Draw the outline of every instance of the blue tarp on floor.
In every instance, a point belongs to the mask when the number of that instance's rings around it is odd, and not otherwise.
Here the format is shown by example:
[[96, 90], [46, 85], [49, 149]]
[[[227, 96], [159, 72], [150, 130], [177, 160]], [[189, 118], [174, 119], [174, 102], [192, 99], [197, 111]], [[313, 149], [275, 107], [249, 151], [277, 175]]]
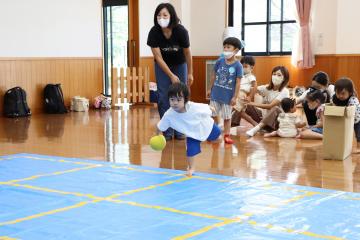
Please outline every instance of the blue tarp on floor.
[[37, 239], [115, 239], [219, 239], [236, 240], [295, 239], [299, 240], [320, 239], [360, 239], [360, 194], [254, 180], [198, 173], [192, 178], [186, 177], [182, 171], [141, 167], [137, 166], [59, 157], [28, 154], [18, 154], [0, 157], [0, 239]]

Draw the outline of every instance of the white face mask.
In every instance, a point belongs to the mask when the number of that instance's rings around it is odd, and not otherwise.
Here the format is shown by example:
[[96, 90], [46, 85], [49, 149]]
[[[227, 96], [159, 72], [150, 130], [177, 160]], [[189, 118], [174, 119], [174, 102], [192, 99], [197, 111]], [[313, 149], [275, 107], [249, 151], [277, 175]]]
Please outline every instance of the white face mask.
[[272, 83], [276, 86], [281, 85], [283, 81], [283, 76], [272, 75]]
[[245, 68], [243, 69], [245, 74], [247, 74], [251, 73], [251, 68]]
[[160, 18], [158, 19], [157, 20], [158, 24], [163, 28], [167, 28], [170, 22], [170, 18], [166, 19], [164, 18]]
[[223, 55], [225, 59], [230, 59], [234, 54], [234, 52], [230, 51], [225, 51], [224, 50]]

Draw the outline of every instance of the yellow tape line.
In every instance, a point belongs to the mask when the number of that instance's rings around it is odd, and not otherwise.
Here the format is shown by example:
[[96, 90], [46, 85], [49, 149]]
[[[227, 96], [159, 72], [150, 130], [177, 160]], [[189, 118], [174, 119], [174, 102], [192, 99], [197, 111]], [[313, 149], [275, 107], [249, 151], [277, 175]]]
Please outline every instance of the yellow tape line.
[[5, 185], [7, 185], [19, 187], [30, 189], [40, 191], [54, 193], [65, 195], [71, 195], [79, 197], [86, 197], [91, 199], [98, 200], [103, 199], [102, 197], [98, 197], [91, 194], [87, 194], [76, 192], [70, 192], [53, 189], [48, 188], [40, 187], [29, 185], [24, 184], [8, 183], [0, 183], [0, 184]]
[[113, 194], [117, 196], [113, 197], [114, 198], [122, 196], [128, 195], [139, 192], [149, 190], [154, 189], [158, 187], [166, 186], [172, 184], [181, 182], [186, 181], [192, 179], [188, 177], [185, 177], [177, 180], [168, 181], [160, 184], [152, 185], [145, 187], [132, 190], [122, 193], [117, 194]]
[[[34, 160], [38, 160], [54, 162], [68, 163], [80, 165], [85, 165], [90, 166], [95, 165], [99, 165], [99, 164], [91, 163], [75, 161], [66, 160], [62, 159], [43, 158], [28, 156], [24, 156], [23, 158], [31, 159]], [[102, 164], [100, 164], [100, 165], [104, 165]]]
[[[106, 201], [121, 204], [125, 204], [145, 208], [165, 211], [180, 214], [187, 215], [204, 218], [217, 220], [222, 221], [189, 234], [194, 234], [198, 235], [214, 228], [237, 222], [239, 223], [243, 221], [241, 218], [233, 219], [205, 214], [196, 212], [192, 212], [180, 210], [173, 208], [154, 205], [149, 205], [130, 201], [126, 201], [118, 199], [113, 199], [119, 196], [119, 194], [114, 194], [104, 198], [95, 196], [90, 194], [85, 194], [73, 192], [68, 192], [26, 185], [17, 184], [13, 183], [7, 185], [12, 185], [22, 187], [49, 192], [70, 195], [89, 197], [95, 200], [82, 202], [68, 207], [57, 209], [42, 213], [37, 214], [27, 217], [18, 219], [11, 221], [0, 223], [0, 226], [4, 225], [13, 224], [24, 221], [45, 216], [72, 209], [77, 208], [84, 206], [89, 203], [96, 202]], [[296, 230], [279, 227], [269, 224], [261, 224], [251, 220], [246, 222], [250, 224], [250, 225], [260, 227], [264, 227], [270, 229], [277, 230], [282, 229], [283, 232], [294, 233], [325, 239], [334, 240], [341, 240], [342, 238], [331, 236], [322, 235], [306, 231]], [[253, 215], [252, 213], [248, 213], [243, 215], [249, 217]], [[174, 183], [178, 181], [168, 181], [168, 186], [172, 182]], [[185, 240], [188, 234], [181, 237]], [[188, 178], [178, 179], [184, 181]]]
[[288, 233], [292, 233], [297, 234], [304, 235], [312, 237], [317, 238], [332, 240], [345, 240], [344, 238], [340, 238], [340, 237], [324, 235], [318, 234], [311, 232], [299, 230], [290, 229], [273, 225], [271, 224], [257, 223], [256, 221], [250, 220], [246, 222], [253, 226], [265, 228], [270, 229], [275, 231], [279, 231]]
[[[5, 236], [0, 236], [0, 240], [18, 240], [18, 239]], [[0, 160], [1, 162], [1, 158]]]
[[[120, 166], [112, 165], [109, 167], [117, 169], [123, 169], [132, 171], [141, 172], [147, 173], [164, 175], [175, 176], [182, 176], [185, 174], [177, 174], [169, 172], [163, 171], [159, 171], [144, 169], [132, 168], [134, 167]], [[220, 182], [230, 182], [234, 180], [231, 180], [222, 179], [206, 177], [196, 176], [192, 176], [192, 178], [196, 178], [197, 179], [213, 181]]]
[[221, 222], [210, 225], [193, 232], [180, 236], [171, 239], [174, 240], [184, 240], [202, 234], [211, 230], [215, 228], [221, 227], [230, 224], [235, 223], [235, 221], [231, 220], [228, 220]]
[[92, 200], [94, 201], [85, 201], [77, 203], [77, 204], [62, 208], [60, 208], [52, 210], [45, 212], [40, 213], [26, 217], [17, 219], [15, 220], [5, 222], [1, 222], [0, 225], [1, 226], [14, 224], [19, 223], [25, 221], [31, 220], [37, 218], [43, 217], [44, 216], [51, 215], [57, 213], [66, 211], [77, 208], [82, 207], [88, 204], [93, 202], [97, 202], [97, 200]]
[[214, 216], [206, 214], [196, 212], [192, 212], [180, 210], [173, 208], [161, 206], [144, 204], [130, 201], [126, 201], [118, 199], [107, 199], [107, 201], [115, 203], [131, 205], [132, 206], [134, 206], [146, 208], [159, 210], [186, 215], [205, 218], [209, 219], [213, 219], [221, 221], [225, 221], [229, 220], [229, 218]]
[[84, 170], [101, 167], [101, 165], [95, 165], [93, 166], [89, 166], [80, 168], [76, 168], [68, 170], [55, 172], [51, 173], [35, 175], [30, 177], [19, 179], [11, 180], [7, 182], [9, 183], [14, 183], [24, 181], [33, 180], [42, 177], [54, 176], [63, 174], [68, 173], [75, 172], [79, 171]]

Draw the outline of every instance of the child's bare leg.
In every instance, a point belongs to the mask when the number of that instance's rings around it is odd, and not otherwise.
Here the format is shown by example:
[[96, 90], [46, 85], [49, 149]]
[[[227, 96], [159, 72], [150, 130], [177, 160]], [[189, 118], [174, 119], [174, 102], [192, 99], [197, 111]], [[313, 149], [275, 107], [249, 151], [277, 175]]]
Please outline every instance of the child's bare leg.
[[227, 119], [225, 120], [224, 121], [224, 139], [225, 143], [229, 144], [233, 144], [235, 142], [231, 139], [230, 135], [231, 121], [231, 119]]
[[258, 123], [249, 116], [245, 111], [246, 110], [242, 110], [240, 113], [241, 118], [245, 119], [245, 120], [254, 126], [256, 126]]
[[195, 170], [194, 165], [194, 157], [187, 157], [187, 165], [188, 163], [187, 170], [187, 174], [185, 174], [189, 177], [191, 177], [193, 174]]
[[360, 154], [360, 142], [357, 142], [356, 150], [355, 148], [352, 152], [354, 154]]
[[270, 133], [266, 133], [265, 132], [264, 137], [274, 137], [278, 136], [277, 131], [274, 131]]
[[305, 130], [300, 132], [299, 137], [299, 138], [304, 139], [323, 139], [323, 135], [319, 133], [313, 131], [309, 129], [307, 129]]

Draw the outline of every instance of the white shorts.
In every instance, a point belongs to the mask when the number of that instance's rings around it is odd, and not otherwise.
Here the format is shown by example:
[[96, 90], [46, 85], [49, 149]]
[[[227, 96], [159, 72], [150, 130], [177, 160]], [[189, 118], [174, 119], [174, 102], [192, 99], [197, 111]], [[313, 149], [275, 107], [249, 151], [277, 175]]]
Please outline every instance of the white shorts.
[[210, 102], [210, 106], [212, 106], [215, 110], [212, 115], [214, 117], [219, 116], [223, 119], [226, 120], [231, 119], [232, 106], [214, 101], [211, 100]]

